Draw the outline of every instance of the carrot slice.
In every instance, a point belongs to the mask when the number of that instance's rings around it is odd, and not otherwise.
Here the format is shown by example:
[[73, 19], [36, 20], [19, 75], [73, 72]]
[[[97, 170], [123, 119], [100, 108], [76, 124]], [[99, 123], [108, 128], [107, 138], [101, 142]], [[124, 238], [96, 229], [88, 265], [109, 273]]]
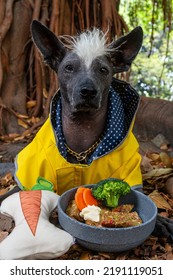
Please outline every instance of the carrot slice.
[[82, 211], [83, 208], [87, 207], [86, 202], [85, 204], [83, 196], [83, 192], [84, 191], [80, 190], [79, 191], [80, 187], [76, 192], [75, 195], [75, 201], [77, 206], [80, 211]]
[[81, 187], [80, 186], [77, 190], [77, 192], [83, 191], [82, 192], [87, 188]]
[[85, 190], [83, 192], [83, 198], [86, 205], [92, 205], [90, 206], [94, 205], [97, 206], [98, 204], [97, 200], [93, 197], [91, 189], [87, 188], [85, 188]]

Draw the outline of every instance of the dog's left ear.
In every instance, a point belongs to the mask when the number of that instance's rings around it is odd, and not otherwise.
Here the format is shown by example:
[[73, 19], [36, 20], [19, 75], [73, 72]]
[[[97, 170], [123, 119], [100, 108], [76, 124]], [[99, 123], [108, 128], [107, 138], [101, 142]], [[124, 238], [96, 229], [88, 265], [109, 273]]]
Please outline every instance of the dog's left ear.
[[114, 42], [111, 43], [109, 47], [112, 51], [110, 52], [111, 58], [111, 60], [113, 64], [115, 73], [117, 73], [127, 71], [130, 67], [133, 60], [134, 60], [138, 53], [142, 45], [143, 37], [143, 32], [142, 28], [139, 26], [126, 35], [119, 38]]

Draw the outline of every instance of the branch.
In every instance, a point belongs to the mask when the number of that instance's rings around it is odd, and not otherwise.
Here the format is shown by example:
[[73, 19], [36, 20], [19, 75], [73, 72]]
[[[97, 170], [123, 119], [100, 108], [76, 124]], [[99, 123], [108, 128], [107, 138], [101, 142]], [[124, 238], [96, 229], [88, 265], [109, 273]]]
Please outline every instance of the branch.
[[2, 42], [9, 29], [11, 25], [12, 20], [13, 18], [12, 11], [14, 0], [8, 0], [6, 4], [5, 16], [3, 22], [1, 23], [0, 30], [0, 89], [1, 89], [3, 77], [3, 72], [2, 61], [1, 57], [2, 58], [1, 52], [2, 48]]
[[15, 111], [11, 108], [9, 108], [9, 107], [5, 105], [0, 103], [0, 108], [2, 113], [3, 108], [4, 109], [8, 111], [8, 112], [14, 115], [17, 119], [21, 119], [24, 123], [30, 126], [30, 125], [26, 120], [25, 122], [24, 116], [23, 116]]
[[6, 4], [5, 17], [0, 27], [0, 48], [2, 43], [2, 42], [9, 29], [11, 25], [12, 20], [13, 18], [12, 11], [14, 0], [7, 0]]

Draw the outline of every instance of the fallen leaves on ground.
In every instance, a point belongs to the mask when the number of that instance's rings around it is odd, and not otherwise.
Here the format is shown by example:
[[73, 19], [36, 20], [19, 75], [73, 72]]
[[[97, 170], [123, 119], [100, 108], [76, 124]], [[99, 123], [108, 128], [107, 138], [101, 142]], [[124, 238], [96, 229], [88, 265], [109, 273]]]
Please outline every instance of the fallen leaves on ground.
[[[143, 180], [144, 194], [149, 195], [156, 205], [157, 205], [158, 211], [161, 216], [173, 219], [173, 151], [167, 143], [162, 143], [158, 142], [160, 146], [161, 152], [147, 152], [142, 155], [141, 169], [143, 176]], [[80, 260], [173, 260], [173, 244], [169, 242], [166, 238], [160, 238], [151, 235], [143, 244], [131, 250], [120, 253], [107, 253], [90, 251], [76, 244], [71, 247], [69, 251], [57, 259]], [[8, 191], [17, 184], [11, 174], [7, 173], [5, 177], [0, 177], [0, 195]], [[11, 220], [6, 223], [3, 220], [3, 228], [0, 222], [0, 240], [2, 240], [13, 230], [14, 224]], [[52, 223], [57, 224], [57, 214], [53, 213], [50, 219]], [[0, 221], [2, 221], [2, 214], [0, 217]]]
[[17, 185], [11, 173], [7, 173], [4, 177], [0, 177], [0, 195], [2, 195], [6, 193], [11, 190]]
[[[153, 192], [149, 194], [149, 196], [156, 205], [158, 209], [164, 209], [166, 211], [168, 210], [173, 211], [173, 210], [169, 204], [166, 199], [167, 196], [165, 195], [160, 194], [158, 191], [159, 190], [154, 190]], [[169, 201], [169, 198], [168, 199]]]
[[167, 240], [164, 238], [160, 238], [152, 236], [150, 236], [142, 245], [128, 251], [123, 252], [119, 253], [114, 253], [98, 252], [90, 251], [76, 244], [72, 246], [68, 252], [62, 256], [56, 259], [67, 260], [173, 260], [173, 248], [171, 244], [167, 243]]
[[142, 168], [143, 181], [144, 191], [153, 201], [156, 205], [158, 209], [159, 213], [163, 215], [173, 219], [173, 153], [172, 149], [168, 148], [167, 153], [166, 151], [158, 153], [153, 152], [147, 153], [142, 157], [141, 170]]

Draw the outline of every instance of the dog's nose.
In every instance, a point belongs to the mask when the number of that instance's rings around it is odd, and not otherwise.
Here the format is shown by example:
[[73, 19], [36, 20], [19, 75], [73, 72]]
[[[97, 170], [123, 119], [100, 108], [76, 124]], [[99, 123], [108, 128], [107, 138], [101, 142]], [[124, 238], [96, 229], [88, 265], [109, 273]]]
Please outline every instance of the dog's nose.
[[85, 88], [82, 88], [80, 92], [81, 96], [85, 98], [88, 97], [92, 97], [92, 98], [96, 96], [97, 92], [95, 89], [88, 89], [87, 87], [83, 87]]

